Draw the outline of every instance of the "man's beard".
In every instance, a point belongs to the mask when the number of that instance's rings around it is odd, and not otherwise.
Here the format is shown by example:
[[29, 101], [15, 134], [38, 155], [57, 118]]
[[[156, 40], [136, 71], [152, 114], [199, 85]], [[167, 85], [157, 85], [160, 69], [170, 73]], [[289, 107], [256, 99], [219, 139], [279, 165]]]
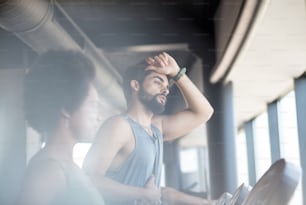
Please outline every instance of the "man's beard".
[[139, 98], [144, 105], [154, 114], [161, 114], [165, 109], [165, 105], [159, 102], [158, 101], [157, 97], [164, 94], [160, 94], [152, 95], [143, 90], [143, 88], [141, 88], [139, 92]]

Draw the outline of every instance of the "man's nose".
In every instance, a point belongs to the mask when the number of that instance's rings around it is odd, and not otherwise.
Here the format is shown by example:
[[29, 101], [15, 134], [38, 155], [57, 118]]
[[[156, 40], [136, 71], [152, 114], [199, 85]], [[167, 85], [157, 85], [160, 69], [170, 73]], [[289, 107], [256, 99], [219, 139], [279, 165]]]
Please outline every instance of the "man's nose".
[[166, 96], [169, 94], [169, 89], [167, 88], [163, 88], [161, 91], [162, 94]]

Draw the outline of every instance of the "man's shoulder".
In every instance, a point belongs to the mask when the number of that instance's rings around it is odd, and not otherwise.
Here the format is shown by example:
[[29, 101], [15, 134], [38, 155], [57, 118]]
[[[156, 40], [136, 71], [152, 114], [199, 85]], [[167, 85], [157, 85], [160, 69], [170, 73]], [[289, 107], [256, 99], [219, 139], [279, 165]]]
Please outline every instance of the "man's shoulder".
[[113, 139], [116, 138], [121, 138], [122, 140], [126, 137], [123, 136], [129, 136], [128, 133], [132, 133], [131, 130], [131, 128], [127, 120], [124, 116], [125, 115], [117, 115], [109, 118], [104, 122], [100, 132], [102, 135], [103, 136], [109, 137]]
[[125, 116], [122, 114], [118, 114], [120, 115], [116, 115], [109, 118], [102, 124], [105, 126], [111, 126], [111, 127], [115, 126], [117, 128], [122, 126], [123, 127], [124, 127], [129, 125], [127, 120]]

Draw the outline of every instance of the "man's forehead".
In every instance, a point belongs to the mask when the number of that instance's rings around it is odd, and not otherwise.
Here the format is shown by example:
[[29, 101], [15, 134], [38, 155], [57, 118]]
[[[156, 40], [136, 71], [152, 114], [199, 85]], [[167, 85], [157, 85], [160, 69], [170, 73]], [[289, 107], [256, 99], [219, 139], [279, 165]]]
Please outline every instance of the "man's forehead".
[[158, 73], [154, 71], [151, 72], [145, 77], [150, 78], [155, 78], [153, 77], [161, 78], [163, 81], [168, 82], [168, 80], [167, 75]]

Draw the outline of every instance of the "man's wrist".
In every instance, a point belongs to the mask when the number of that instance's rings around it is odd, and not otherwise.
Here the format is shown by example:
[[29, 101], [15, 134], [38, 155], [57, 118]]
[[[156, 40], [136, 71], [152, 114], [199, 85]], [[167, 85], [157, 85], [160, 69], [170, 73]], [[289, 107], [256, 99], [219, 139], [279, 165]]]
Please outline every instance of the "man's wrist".
[[172, 78], [173, 80], [177, 82], [180, 78], [186, 74], [186, 68], [184, 67], [180, 69], [177, 74], [173, 77]]

